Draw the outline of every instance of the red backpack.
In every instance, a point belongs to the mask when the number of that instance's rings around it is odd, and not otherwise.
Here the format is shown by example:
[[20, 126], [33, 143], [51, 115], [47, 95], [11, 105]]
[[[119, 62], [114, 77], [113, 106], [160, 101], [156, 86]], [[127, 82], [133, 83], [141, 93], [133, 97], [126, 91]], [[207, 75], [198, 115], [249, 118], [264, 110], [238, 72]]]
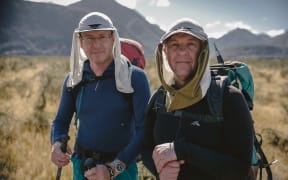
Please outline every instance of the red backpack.
[[144, 55], [144, 51], [143, 47], [140, 43], [136, 41], [131, 39], [121, 38], [120, 39], [121, 49], [121, 53], [128, 58], [130, 62], [134, 65], [139, 67], [143, 69], [145, 68], [145, 60], [146, 62]]

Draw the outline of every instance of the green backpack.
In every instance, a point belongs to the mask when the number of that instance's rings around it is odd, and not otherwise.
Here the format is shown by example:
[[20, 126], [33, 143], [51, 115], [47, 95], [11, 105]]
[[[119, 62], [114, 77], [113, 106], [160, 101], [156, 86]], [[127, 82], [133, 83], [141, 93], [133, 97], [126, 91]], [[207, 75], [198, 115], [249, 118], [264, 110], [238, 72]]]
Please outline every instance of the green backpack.
[[[246, 100], [249, 109], [253, 111], [253, 106], [254, 88], [253, 79], [249, 69], [247, 65], [241, 62], [227, 62], [229, 63], [211, 65], [210, 67], [211, 69], [212, 79], [219, 77], [223, 76], [227, 84], [232, 85], [240, 90], [244, 96]], [[261, 135], [254, 133], [254, 142], [251, 171], [251, 179], [256, 179], [258, 174], [258, 170], [260, 171], [259, 176], [262, 180], [262, 169], [265, 168], [267, 174], [268, 180], [272, 180], [272, 172], [270, 168], [270, 164], [269, 164], [261, 146], [262, 142]], [[261, 158], [257, 159], [259, 155]], [[225, 87], [220, 87], [223, 88]]]
[[[249, 68], [245, 63], [236, 61], [228, 62], [224, 62], [224, 61], [214, 42], [214, 46], [217, 58], [218, 63], [210, 66], [212, 77], [218, 77], [224, 76], [228, 84], [232, 85], [240, 90], [244, 96], [246, 100], [249, 109], [253, 111], [253, 107], [254, 103], [253, 101], [254, 95], [254, 84], [252, 75]], [[261, 146], [262, 144], [262, 138], [260, 134], [254, 132], [254, 143], [252, 160], [251, 173], [251, 179], [257, 179], [258, 173], [260, 180], [262, 179], [262, 171], [265, 167], [268, 180], [273, 180], [272, 172], [270, 166], [278, 161], [274, 161], [269, 163], [267, 159]], [[259, 174], [258, 172], [259, 169]]]
[[218, 49], [217, 48], [215, 42], [214, 45], [217, 58], [218, 64], [216, 64], [210, 65], [211, 73], [212, 77], [221, 76], [227, 77], [227, 83], [232, 85], [242, 91], [242, 93], [244, 96], [248, 104], [249, 109], [252, 110], [253, 108], [254, 88], [254, 84], [252, 75], [249, 68], [245, 63], [237, 61], [228, 62], [224, 62], [224, 61]]

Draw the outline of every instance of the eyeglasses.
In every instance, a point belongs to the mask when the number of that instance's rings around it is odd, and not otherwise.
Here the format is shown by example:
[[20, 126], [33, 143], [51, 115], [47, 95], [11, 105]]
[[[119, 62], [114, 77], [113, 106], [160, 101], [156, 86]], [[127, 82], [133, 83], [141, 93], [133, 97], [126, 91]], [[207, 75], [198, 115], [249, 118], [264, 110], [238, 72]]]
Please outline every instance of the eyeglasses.
[[108, 35], [104, 35], [97, 37], [80, 37], [84, 42], [85, 43], [88, 45], [96, 44], [97, 42], [103, 44], [101, 43], [106, 43], [112, 36], [112, 34]]

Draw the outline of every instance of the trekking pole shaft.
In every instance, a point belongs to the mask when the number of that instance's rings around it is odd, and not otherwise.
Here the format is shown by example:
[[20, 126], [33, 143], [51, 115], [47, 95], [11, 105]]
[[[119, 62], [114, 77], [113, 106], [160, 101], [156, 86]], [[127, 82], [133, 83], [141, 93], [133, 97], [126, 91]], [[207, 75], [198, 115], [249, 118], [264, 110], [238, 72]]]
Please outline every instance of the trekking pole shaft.
[[223, 64], [224, 64], [224, 61], [221, 54], [220, 53], [220, 52], [217, 47], [215, 43], [214, 42], [214, 46], [215, 50], [218, 63]]
[[56, 180], [60, 180], [61, 175], [62, 167], [60, 167], [57, 169]]
[[[67, 143], [69, 139], [69, 136], [65, 135], [64, 134], [61, 138], [61, 143], [62, 143], [60, 147], [61, 151], [64, 153], [68, 152], [67, 151]], [[58, 167], [56, 176], [56, 180], [60, 180], [62, 169], [62, 167]]]

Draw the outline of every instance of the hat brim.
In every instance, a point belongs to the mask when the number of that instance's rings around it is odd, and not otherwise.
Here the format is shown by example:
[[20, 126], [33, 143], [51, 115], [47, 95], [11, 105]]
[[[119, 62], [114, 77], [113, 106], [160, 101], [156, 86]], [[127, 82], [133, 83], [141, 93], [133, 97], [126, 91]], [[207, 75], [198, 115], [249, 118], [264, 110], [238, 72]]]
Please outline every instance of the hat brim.
[[194, 33], [186, 29], [180, 29], [173, 31], [166, 34], [161, 38], [161, 43], [162, 43], [172, 36], [179, 33], [184, 33], [192, 36], [197, 38], [198, 39], [202, 41], [205, 41], [206, 39], [206, 38], [196, 34], [197, 33]]
[[113, 31], [116, 29], [114, 28], [77, 28], [73, 31], [77, 33], [83, 32], [94, 31]]

